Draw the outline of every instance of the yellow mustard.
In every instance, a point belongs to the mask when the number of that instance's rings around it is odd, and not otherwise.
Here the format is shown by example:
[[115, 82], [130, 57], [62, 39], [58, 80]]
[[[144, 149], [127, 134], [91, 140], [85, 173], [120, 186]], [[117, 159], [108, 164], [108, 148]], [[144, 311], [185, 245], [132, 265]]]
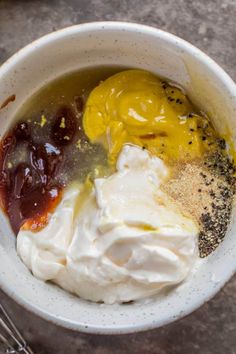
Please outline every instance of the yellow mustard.
[[152, 153], [166, 160], [175, 159], [193, 159], [199, 157], [206, 151], [213, 148], [217, 136], [215, 131], [207, 119], [200, 115], [193, 113], [194, 109], [186, 96], [179, 88], [172, 86], [162, 81], [152, 74], [142, 70], [127, 70], [114, 75], [103, 82], [92, 91], [87, 101], [83, 119], [83, 124], [85, 132], [89, 139], [93, 142], [102, 142], [108, 149], [109, 162], [114, 163], [124, 143], [132, 143], [146, 148]]

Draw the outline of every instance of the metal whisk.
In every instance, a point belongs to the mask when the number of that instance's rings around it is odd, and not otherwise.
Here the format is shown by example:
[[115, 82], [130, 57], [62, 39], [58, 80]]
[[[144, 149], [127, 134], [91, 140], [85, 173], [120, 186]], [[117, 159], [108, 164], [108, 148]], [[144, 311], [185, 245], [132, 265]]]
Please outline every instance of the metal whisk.
[[5, 350], [5, 354], [34, 354], [12, 321], [6, 311], [0, 303], [0, 340], [4, 345], [6, 349]]

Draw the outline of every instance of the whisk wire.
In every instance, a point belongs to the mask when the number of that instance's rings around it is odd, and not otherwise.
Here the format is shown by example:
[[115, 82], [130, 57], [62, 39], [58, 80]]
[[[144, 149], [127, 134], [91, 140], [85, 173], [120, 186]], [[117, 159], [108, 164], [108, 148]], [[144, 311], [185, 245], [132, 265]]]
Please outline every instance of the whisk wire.
[[23, 337], [19, 331], [16, 327], [6, 311], [2, 305], [0, 303], [0, 340], [5, 346], [7, 348], [5, 352], [7, 354], [34, 354], [30, 347], [27, 344]]

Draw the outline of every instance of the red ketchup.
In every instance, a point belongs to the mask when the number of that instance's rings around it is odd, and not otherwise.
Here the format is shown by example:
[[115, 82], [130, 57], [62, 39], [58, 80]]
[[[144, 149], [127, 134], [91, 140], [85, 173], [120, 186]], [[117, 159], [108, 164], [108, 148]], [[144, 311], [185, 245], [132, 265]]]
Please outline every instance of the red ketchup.
[[[65, 147], [72, 143], [77, 127], [76, 117], [73, 111], [67, 106], [62, 106], [53, 118], [53, 122], [50, 126], [50, 137], [39, 143], [34, 142], [32, 131], [35, 125], [23, 121], [15, 125], [5, 136], [1, 141], [0, 150], [0, 194], [2, 206], [9, 218], [13, 231], [17, 234], [22, 225], [26, 228], [37, 231], [46, 225], [48, 213], [54, 209], [60, 200], [62, 190], [64, 186], [63, 181], [58, 179], [58, 173], [62, 174], [63, 168], [65, 162], [64, 153]], [[24, 148], [24, 157], [23, 161], [11, 163], [11, 157], [22, 149], [22, 145]]]

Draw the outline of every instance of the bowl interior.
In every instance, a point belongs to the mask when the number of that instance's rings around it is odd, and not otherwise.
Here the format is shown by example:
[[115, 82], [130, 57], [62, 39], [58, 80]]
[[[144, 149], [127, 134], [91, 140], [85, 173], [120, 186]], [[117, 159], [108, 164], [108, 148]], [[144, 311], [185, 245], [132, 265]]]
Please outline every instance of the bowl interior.
[[[22, 103], [41, 87], [55, 78], [65, 73], [91, 66], [112, 65], [141, 68], [146, 69], [182, 85], [195, 103], [211, 116], [218, 130], [225, 134], [230, 128], [232, 136], [236, 137], [236, 87], [230, 78], [211, 60], [201, 52], [187, 43], [167, 33], [141, 25], [121, 23], [92, 23], [73, 27], [49, 35], [33, 43], [16, 54], [0, 68], [0, 102], [4, 101], [9, 95], [16, 94], [16, 100], [0, 111], [0, 135], [4, 134]], [[233, 211], [232, 221], [224, 241], [212, 255], [198, 263], [189, 278], [175, 290], [162, 297], [136, 303], [121, 305], [108, 305], [96, 304], [81, 300], [51, 284], [46, 284], [33, 277], [17, 256], [15, 248], [15, 238], [4, 215], [0, 214], [0, 286], [17, 301], [36, 313], [50, 320], [67, 327], [82, 331], [100, 333], [124, 333], [161, 326], [189, 313], [205, 302], [219, 290], [235, 271], [236, 247], [236, 225]]]

